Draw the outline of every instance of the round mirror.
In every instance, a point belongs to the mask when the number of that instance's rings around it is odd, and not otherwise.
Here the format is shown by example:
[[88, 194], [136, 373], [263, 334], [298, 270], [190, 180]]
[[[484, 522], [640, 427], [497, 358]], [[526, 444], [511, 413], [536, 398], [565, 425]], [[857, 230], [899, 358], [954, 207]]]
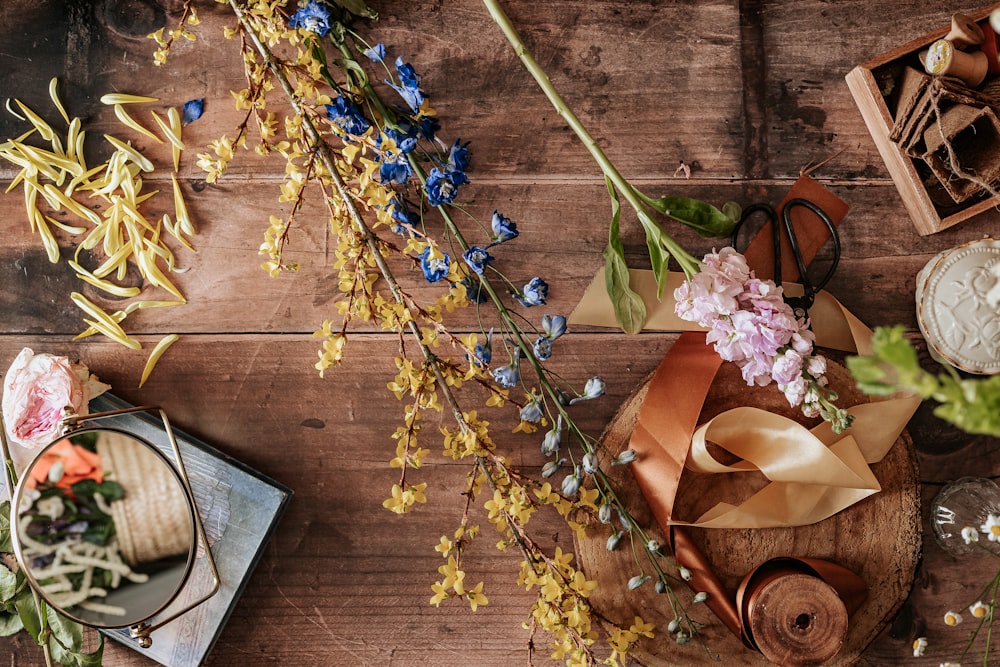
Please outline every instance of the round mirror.
[[178, 595], [191, 570], [197, 545], [193, 507], [175, 468], [155, 446], [127, 432], [104, 427], [79, 429], [44, 448], [23, 473], [12, 502], [12, 534], [16, 555], [28, 578], [48, 603], [66, 616], [87, 625], [106, 628], [133, 626], [160, 612]]

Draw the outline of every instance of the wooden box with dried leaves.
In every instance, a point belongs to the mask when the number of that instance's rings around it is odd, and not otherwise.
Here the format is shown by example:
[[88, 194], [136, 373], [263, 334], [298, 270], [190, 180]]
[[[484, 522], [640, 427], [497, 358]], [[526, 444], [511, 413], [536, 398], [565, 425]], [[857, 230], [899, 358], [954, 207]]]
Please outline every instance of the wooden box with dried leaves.
[[[979, 190], [972, 193], [941, 169], [941, 152], [935, 158], [932, 149], [925, 147], [929, 154], [920, 158], [918, 149], [900, 137], [901, 131], [913, 131], [903, 126], [907, 112], [923, 119], [925, 129], [936, 125], [942, 131], [934, 118], [943, 108], [916, 110], [911, 109], [914, 98], [907, 82], [918, 72], [924, 77], [921, 56], [933, 43], [947, 36], [952, 29], [951, 25], [942, 25], [939, 29], [924, 35], [859, 65], [846, 75], [847, 84], [907, 211], [920, 235], [929, 235], [943, 230], [1000, 204], [1000, 197], [991, 196], [988, 190]], [[993, 151], [983, 144], [982, 128], [970, 123], [967, 134], [976, 136], [972, 142], [977, 152], [975, 158], [977, 169], [993, 164], [1000, 169], [1000, 150]], [[972, 96], [993, 99], [992, 91], [1000, 91], [995, 74], [977, 89], [971, 92]], [[1000, 8], [999, 4], [968, 14], [969, 18], [981, 25], [993, 9]]]

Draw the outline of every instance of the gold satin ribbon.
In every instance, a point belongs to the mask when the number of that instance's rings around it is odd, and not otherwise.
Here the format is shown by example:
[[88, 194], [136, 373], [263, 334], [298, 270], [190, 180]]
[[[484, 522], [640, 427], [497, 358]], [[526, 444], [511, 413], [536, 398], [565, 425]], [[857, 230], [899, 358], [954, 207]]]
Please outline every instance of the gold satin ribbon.
[[[870, 330], [827, 291], [820, 291], [809, 312], [818, 346], [836, 350], [870, 354]], [[655, 277], [652, 271], [629, 269], [630, 287], [640, 295], [647, 309], [647, 317], [643, 327], [644, 331], [678, 332], [689, 331], [707, 331], [695, 323], [683, 320], [676, 315], [673, 291], [686, 279], [682, 272], [668, 272], [662, 300], [657, 299], [657, 290]], [[598, 271], [567, 320], [570, 325], [588, 325], [618, 328], [612, 305], [606, 290], [603, 266]], [[803, 293], [801, 284], [785, 282], [782, 287], [789, 296], [799, 296]]]

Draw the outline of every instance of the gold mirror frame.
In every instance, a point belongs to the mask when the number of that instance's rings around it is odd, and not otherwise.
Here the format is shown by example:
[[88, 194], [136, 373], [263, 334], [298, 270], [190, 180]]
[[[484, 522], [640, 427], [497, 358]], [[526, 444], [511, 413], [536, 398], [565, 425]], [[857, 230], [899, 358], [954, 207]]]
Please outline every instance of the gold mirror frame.
[[[141, 437], [124, 429], [112, 427], [104, 429], [126, 434], [142, 445], [149, 447], [175, 474], [183, 491], [194, 527], [195, 540], [191, 547], [184, 575], [173, 594], [151, 614], [128, 626], [129, 634], [143, 649], [152, 646], [151, 633], [207, 601], [217, 593], [220, 587], [220, 578], [176, 439], [166, 413], [158, 406], [140, 406], [84, 415], [70, 415], [64, 418], [62, 431], [56, 439], [42, 450], [77, 432], [99, 428], [92, 424], [103, 419], [136, 412], [153, 412], [160, 417], [174, 460], [172, 461], [161, 448]], [[19, 502], [28, 475], [22, 475], [16, 486], [7, 463], [12, 460], [3, 423], [0, 416], [0, 451], [3, 455], [5, 480], [11, 493], [11, 537], [18, 563], [25, 573], [29, 585], [48, 603], [48, 598], [32, 574], [25, 560], [18, 530]], [[212, 582], [210, 590], [201, 597], [163, 618], [153, 618], [169, 608], [188, 581], [199, 552], [203, 554], [211, 570]], [[82, 624], [99, 629], [110, 629], [127, 626], [96, 625], [81, 619], [55, 605], [50, 605], [58, 612]], [[36, 456], [31, 465], [38, 461]]]

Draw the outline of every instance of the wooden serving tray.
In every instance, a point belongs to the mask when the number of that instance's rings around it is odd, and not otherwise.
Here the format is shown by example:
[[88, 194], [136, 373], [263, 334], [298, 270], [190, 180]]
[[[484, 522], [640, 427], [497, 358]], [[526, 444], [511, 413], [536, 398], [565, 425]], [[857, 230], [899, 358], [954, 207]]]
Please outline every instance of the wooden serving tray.
[[[886, 628], [910, 592], [921, 548], [921, 519], [916, 456], [911, 439], [905, 431], [882, 461], [871, 466], [883, 490], [823, 522], [804, 527], [769, 529], [689, 529], [689, 533], [708, 558], [726, 589], [732, 593], [746, 572], [775, 556], [815, 557], [837, 562], [861, 575], [869, 585], [869, 597], [851, 619], [842, 651], [828, 665], [852, 665], [864, 649]], [[631, 592], [625, 584], [638, 570], [626, 537], [615, 552], [605, 550], [610, 526], [589, 529], [586, 538], [576, 538], [577, 555], [586, 574], [600, 583], [590, 596], [594, 610], [605, 619], [628, 628], [636, 615], [656, 624], [656, 638], [642, 640], [632, 654], [642, 665], [713, 665], [718, 654], [726, 666], [770, 665], [762, 655], [745, 647], [704, 605], [689, 606], [695, 619], [707, 624], [700, 637], [680, 647], [664, 630], [673, 617], [666, 595], [657, 594], [651, 582]], [[809, 427], [816, 425], [791, 408], [775, 386], [749, 389], [735, 364], [724, 363], [715, 379], [702, 412], [700, 423], [734, 406], [753, 405], [796, 419]], [[678, 517], [692, 520], [718, 501], [746, 497], [766, 482], [760, 474], [706, 475], [684, 471], [675, 507]], [[613, 454], [625, 449], [649, 385], [650, 377], [625, 401], [603, 435], [603, 443]], [[637, 519], [663, 543], [651, 513], [627, 468], [615, 468], [621, 496]], [[847, 406], [867, 401], [843, 366], [830, 362], [827, 376], [840, 395], [839, 404]], [[691, 600], [688, 591], [677, 590], [683, 600]]]

